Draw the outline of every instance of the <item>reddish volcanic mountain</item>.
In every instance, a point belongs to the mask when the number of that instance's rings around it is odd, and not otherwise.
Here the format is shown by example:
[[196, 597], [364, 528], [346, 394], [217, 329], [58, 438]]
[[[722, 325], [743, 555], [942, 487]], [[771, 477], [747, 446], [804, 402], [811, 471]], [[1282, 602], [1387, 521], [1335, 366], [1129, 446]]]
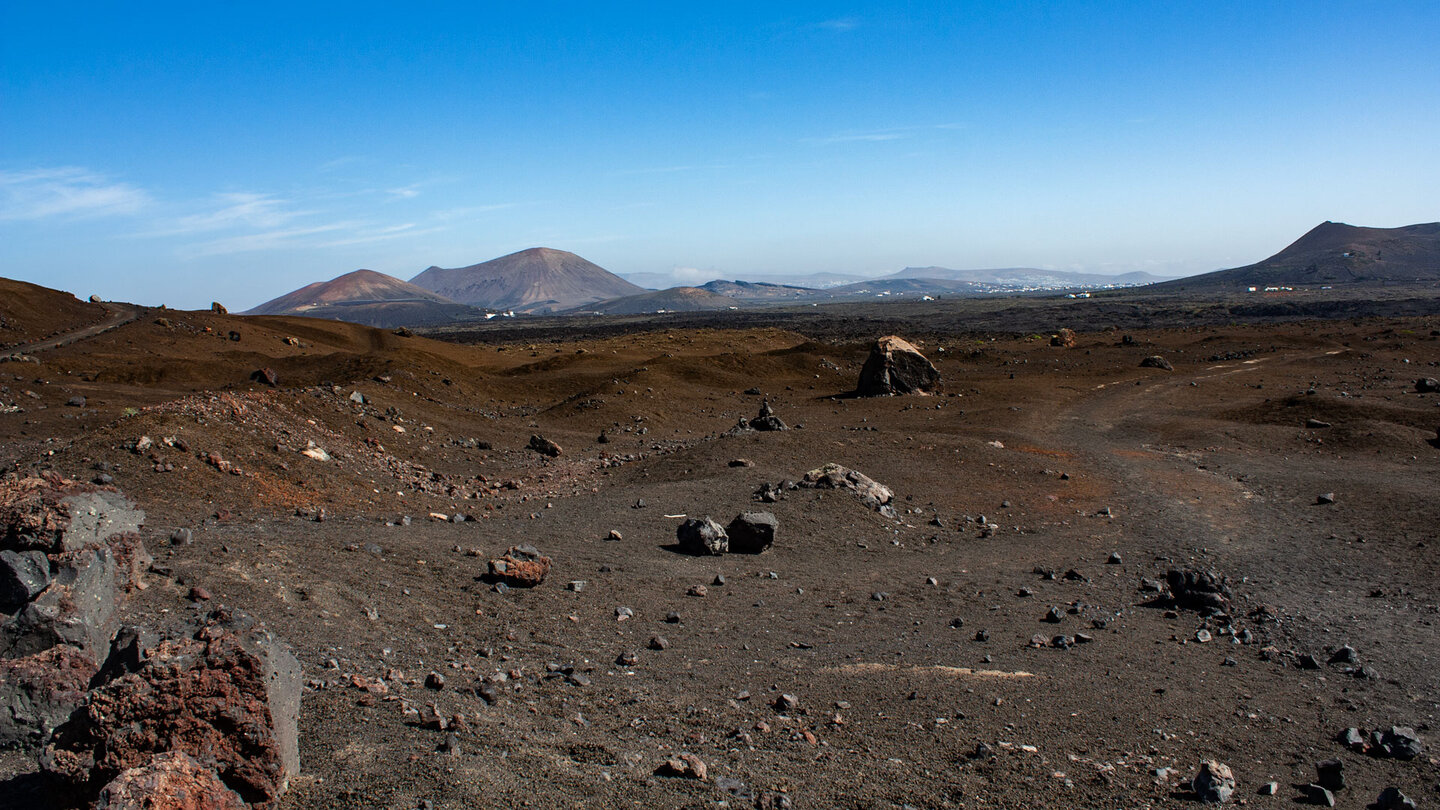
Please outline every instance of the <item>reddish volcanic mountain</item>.
[[435, 324], [483, 317], [483, 313], [417, 286], [378, 272], [361, 269], [325, 282], [316, 282], [253, 308], [244, 314], [259, 315], [299, 315], [345, 321], [380, 327]]
[[614, 298], [644, 293], [644, 289], [570, 252], [546, 248], [532, 248], [468, 267], [447, 269], [432, 266], [412, 279], [412, 283], [456, 301], [474, 306], [529, 312], [556, 312]]

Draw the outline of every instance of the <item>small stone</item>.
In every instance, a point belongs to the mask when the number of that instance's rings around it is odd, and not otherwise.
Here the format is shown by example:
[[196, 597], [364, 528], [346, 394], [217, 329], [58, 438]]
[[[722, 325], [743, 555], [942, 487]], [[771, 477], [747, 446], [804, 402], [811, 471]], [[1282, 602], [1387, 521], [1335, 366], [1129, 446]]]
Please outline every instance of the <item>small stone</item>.
[[440, 744], [438, 750], [444, 753], [447, 753], [453, 756], [459, 756], [461, 752], [461, 748], [458, 736], [453, 733], [447, 733], [445, 737]]
[[616, 608], [615, 612], [616, 620], [619, 621], [626, 621], [634, 616], [634, 611], [628, 607], [621, 606]]
[[1306, 422], [1306, 429], [1322, 429], [1332, 427], [1331, 423], [1310, 417]]
[[639, 660], [638, 652], [632, 650], [628, 650], [621, 653], [616, 660], [617, 665], [628, 667], [633, 667]]
[[708, 775], [708, 770], [704, 762], [697, 756], [687, 753], [683, 753], [668, 759], [655, 771], [658, 775], [677, 778], [687, 778], [705, 782]]
[[572, 580], [567, 585], [567, 590], [574, 592], [582, 592], [588, 583], [584, 580]]
[[982, 629], [977, 631], [973, 639], [978, 642], [986, 642], [991, 638], [988, 630]]
[[623, 536], [620, 531], [613, 529], [609, 531], [609, 532], [606, 538], [607, 541], [619, 541], [623, 540]]
[[198, 586], [194, 586], [189, 590], [188, 598], [192, 601], [209, 601], [212, 597], [210, 593], [205, 588]]
[[532, 435], [527, 446], [531, 450], [545, 456], [554, 458], [560, 456], [562, 452], [562, 448], [554, 442], [539, 435]]
[[712, 582], [712, 586], [719, 587], [724, 587], [726, 583], [725, 576], [717, 574]]
[[437, 672], [432, 671], [427, 676], [424, 684], [426, 688], [433, 690], [442, 690], [445, 686], [446, 682], [444, 676]]
[[1336, 499], [1334, 492], [1325, 492], [1327, 493], [1322, 493], [1316, 496], [1316, 504], [1321, 505], [1334, 504]]
[[1049, 623], [1060, 623], [1063, 619], [1063, 612], [1057, 607], [1051, 606], [1045, 615], [1042, 620]]
[[1377, 798], [1374, 804], [1375, 810], [1415, 810], [1417, 806], [1416, 802], [1405, 795], [1398, 788], [1391, 786], [1384, 789]]
[[774, 708], [779, 712], [783, 714], [791, 713], [798, 709], [800, 704], [798, 696], [787, 693], [782, 693], [774, 702]]
[[1337, 791], [1345, 788], [1344, 767], [1343, 761], [1337, 758], [1332, 758], [1315, 763], [1317, 775], [1316, 783], [1325, 788], [1332, 791]]
[[1257, 792], [1260, 795], [1269, 796], [1276, 795], [1278, 792], [1279, 786], [1277, 782], [1272, 781], [1266, 783], [1259, 788]]
[[889, 595], [887, 592], [873, 592], [870, 598], [874, 601], [884, 601], [888, 599]]
[[708, 593], [706, 586], [697, 584], [690, 587], [687, 591], [688, 596], [704, 598]]
[[1367, 747], [1367, 744], [1363, 735], [1357, 727], [1349, 727], [1340, 733], [1337, 738], [1340, 743], [1356, 753], [1364, 753]]
[[1413, 728], [1393, 726], [1380, 734], [1379, 748], [1387, 756], [1404, 760], [1411, 760], [1420, 756], [1423, 752], [1423, 744]]
[[677, 624], [681, 622], [681, 616], [679, 612], [671, 611], [667, 613], [665, 621], [672, 624]]
[[1352, 647], [1348, 645], [1344, 645], [1337, 650], [1332, 654], [1327, 663], [1332, 664], [1351, 664], [1359, 662], [1358, 655], [1356, 650]]
[[1195, 632], [1195, 640], [1200, 643], [1208, 643], [1213, 639], [1212, 634], [1207, 630], [1203, 628]]
[[1226, 803], [1231, 797], [1237, 785], [1230, 767], [1217, 761], [1210, 760], [1202, 762], [1199, 771], [1192, 781], [1192, 790], [1203, 803]]
[[1326, 807], [1335, 807], [1335, 801], [1333, 793], [1328, 789], [1323, 786], [1316, 784], [1307, 784], [1303, 790], [1306, 801], [1310, 804]]
[[647, 645], [650, 650], [664, 650], [669, 648], [670, 644], [668, 640], [662, 636], [657, 635], [651, 637]]

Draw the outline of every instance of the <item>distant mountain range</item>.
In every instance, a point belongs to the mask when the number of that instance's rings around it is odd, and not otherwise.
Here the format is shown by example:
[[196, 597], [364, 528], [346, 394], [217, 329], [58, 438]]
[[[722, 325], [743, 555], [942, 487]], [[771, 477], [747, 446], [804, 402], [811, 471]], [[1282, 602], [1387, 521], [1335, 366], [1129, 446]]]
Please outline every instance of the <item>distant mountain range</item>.
[[1198, 291], [1293, 286], [1440, 283], [1440, 222], [1389, 229], [1367, 228], [1326, 221], [1271, 258], [1249, 266], [1168, 281], [1142, 271], [1113, 276], [1027, 268], [955, 269], [940, 267], [909, 267], [884, 277], [858, 280], [839, 274], [820, 273], [791, 279], [815, 279], [817, 286], [738, 280], [647, 290], [572, 253], [540, 246], [463, 268], [430, 267], [408, 282], [365, 269], [324, 282], [312, 284], [256, 307], [246, 314], [309, 315], [377, 326], [428, 325], [475, 320], [505, 314], [609, 313], [614, 314], [696, 311], [885, 298], [910, 299], [1145, 286], [1146, 291]]
[[445, 269], [432, 266], [412, 279], [411, 283], [463, 304], [494, 309], [512, 310], [518, 313], [538, 313], [557, 312], [605, 300], [642, 293], [644, 289], [573, 253], [538, 246], [468, 267]]
[[1156, 292], [1198, 291], [1231, 288], [1242, 291], [1252, 287], [1313, 287], [1343, 285], [1435, 284], [1440, 281], [1440, 223], [1426, 223], [1394, 228], [1362, 227], [1328, 221], [1317, 226], [1280, 252], [1255, 264], [1175, 280], [1149, 288]]
[[250, 315], [296, 315], [346, 321], [370, 326], [387, 327], [402, 325], [430, 325], [483, 318], [484, 311], [458, 303], [430, 291], [382, 273], [361, 269], [324, 282], [316, 282], [262, 304], [244, 313]]
[[1132, 286], [1155, 283], [1167, 279], [1141, 271], [1112, 275], [1046, 270], [1034, 268], [1008, 268], [959, 270], [932, 266], [928, 267], [908, 267], [882, 279], [920, 278], [972, 282], [994, 287], [1029, 288], [1033, 289], [1044, 288], [1111, 287]]

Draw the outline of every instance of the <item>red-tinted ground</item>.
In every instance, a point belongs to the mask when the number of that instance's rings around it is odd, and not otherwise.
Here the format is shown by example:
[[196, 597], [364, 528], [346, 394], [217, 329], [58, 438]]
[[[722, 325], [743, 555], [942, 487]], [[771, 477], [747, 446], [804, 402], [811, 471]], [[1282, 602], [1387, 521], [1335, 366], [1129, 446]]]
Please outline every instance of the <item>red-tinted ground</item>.
[[[819, 343], [783, 329], [642, 331], [605, 338], [461, 346], [314, 321], [150, 311], [135, 323], [0, 369], [0, 403], [24, 410], [0, 415], [5, 465], [111, 477], [149, 513], [147, 540], [164, 574], [127, 606], [132, 619], [165, 626], [193, 614], [191, 585], [263, 618], [294, 647], [313, 683], [301, 710], [302, 773], [285, 807], [663, 806], [751, 806], [733, 793], [785, 792], [797, 807], [1178, 807], [1201, 759], [1227, 761], [1249, 806], [1290, 806], [1318, 759], [1342, 757], [1349, 782], [1340, 806], [1362, 807], [1392, 783], [1424, 805], [1436, 802], [1437, 603], [1440, 395], [1415, 393], [1415, 378], [1440, 374], [1439, 318], [1160, 329], [1081, 333], [1073, 350], [1033, 337], [911, 333], [947, 381], [942, 397], [847, 400], [865, 356], [864, 334]], [[780, 525], [775, 549], [761, 556], [689, 557], [671, 549], [681, 514], [730, 518], [751, 508], [773, 511]], [[1234, 644], [1223, 623], [1152, 605], [1140, 582], [1188, 566], [1227, 575], [1235, 595], [1233, 630], [1252, 632], [1255, 643]], [[829, 461], [848, 465], [895, 489], [901, 520], [886, 519], [841, 492], [794, 491], [768, 506], [751, 499], [759, 484], [795, 478]], [[1414, 726], [1429, 746], [1423, 758], [1405, 763], [1348, 753], [1333, 738], [1346, 727]], [[555, 560], [543, 586], [497, 594], [484, 578], [487, 559], [528, 541]], [[795, 430], [723, 436], [765, 398]], [[707, 764], [708, 782], [655, 775], [665, 759], [687, 751]], [[463, 719], [454, 754], [423, 720], [428, 703]], [[1324, 661], [1344, 643], [1379, 677], [1359, 679]], [[1030, 647], [1031, 636], [1092, 636], [1068, 650]], [[534, 433], [564, 447], [553, 461], [525, 448]], [[15, 752], [1, 759], [6, 777], [32, 768]], [[1137, 367], [1151, 353], [1171, 359], [1172, 373]], [[166, 545], [175, 527], [193, 528], [194, 545]], [[278, 374], [278, 389], [248, 380], [262, 366]], [[223, 472], [202, 457], [213, 451], [241, 472]], [[799, 697], [798, 710], [776, 710], [782, 692]], [[446, 676], [441, 691], [422, 685], [431, 670]], [[433, 520], [430, 513], [470, 515], [464, 524]], [[1319, 658], [1318, 671], [1297, 667], [1299, 653]], [[384, 695], [356, 687], [385, 679]], [[301, 454], [313, 442], [331, 461]], [[980, 515], [999, 528], [982, 538]]]

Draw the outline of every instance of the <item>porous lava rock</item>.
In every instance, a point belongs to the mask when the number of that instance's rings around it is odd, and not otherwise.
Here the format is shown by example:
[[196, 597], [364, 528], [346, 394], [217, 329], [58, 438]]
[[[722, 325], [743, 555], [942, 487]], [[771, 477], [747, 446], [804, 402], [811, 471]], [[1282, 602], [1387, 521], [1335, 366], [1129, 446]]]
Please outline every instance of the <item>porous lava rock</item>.
[[868, 357], [862, 368], [856, 390], [859, 396], [883, 396], [907, 394], [924, 394], [932, 391], [940, 384], [940, 375], [933, 365], [918, 349], [907, 341], [895, 335], [880, 337], [872, 346]]
[[146, 765], [125, 770], [104, 787], [93, 806], [94, 810], [244, 810], [247, 806], [239, 794], [227, 787], [214, 770], [203, 765], [195, 758], [183, 752], [169, 752], [152, 757]]
[[113, 489], [69, 480], [48, 472], [41, 476], [0, 481], [0, 547], [17, 550], [38, 549], [50, 554], [104, 545], [114, 535], [137, 533], [144, 520], [144, 513]]
[[734, 518], [724, 530], [729, 539], [728, 550], [736, 553], [759, 554], [769, 549], [774, 543], [778, 522], [774, 514], [769, 512], [744, 512]]
[[489, 566], [490, 574], [511, 586], [532, 587], [542, 584], [551, 569], [552, 561], [550, 557], [542, 555], [537, 548], [529, 544], [510, 547], [502, 557], [490, 561]]
[[1072, 329], [1066, 328], [1062, 328], [1055, 334], [1051, 336], [1050, 345], [1054, 347], [1067, 348], [1073, 348], [1076, 344], [1076, 334]]
[[158, 753], [181, 752], [212, 764], [222, 782], [252, 806], [272, 807], [299, 769], [297, 724], [302, 684], [300, 663], [268, 632], [250, 619], [217, 613], [192, 637], [159, 641], [138, 671], [122, 675], [90, 692], [89, 703], [62, 728], [40, 758], [45, 770], [89, 795], [130, 769], [147, 767]]

